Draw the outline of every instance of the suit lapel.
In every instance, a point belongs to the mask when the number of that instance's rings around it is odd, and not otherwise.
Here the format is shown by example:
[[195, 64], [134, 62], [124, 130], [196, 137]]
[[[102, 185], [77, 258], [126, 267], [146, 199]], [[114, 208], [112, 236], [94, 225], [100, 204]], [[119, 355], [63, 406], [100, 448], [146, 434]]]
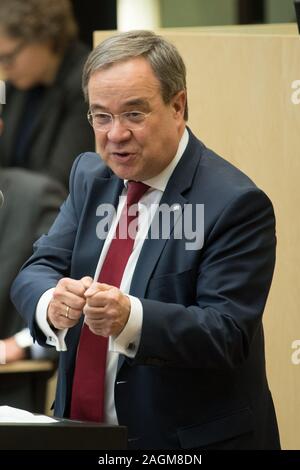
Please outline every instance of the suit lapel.
[[[180, 223], [184, 211], [184, 207], [187, 202], [188, 192], [192, 184], [195, 172], [199, 163], [201, 156], [201, 147], [199, 142], [189, 130], [189, 142], [187, 147], [179, 162], [171, 176], [160, 202], [160, 208], [164, 203], [169, 207], [173, 206], [174, 212], [174, 217], [171, 217], [170, 232], [171, 236], [177, 223]], [[130, 294], [137, 297], [144, 297], [146, 292], [149, 281], [162, 252], [170, 237], [163, 239], [151, 239], [151, 234], [149, 230], [148, 237], [145, 241], [135, 269], [131, 284]], [[151, 225], [158, 224], [158, 213], [156, 214]]]
[[[169, 206], [178, 206], [178, 211], [174, 212], [174, 219], [171, 218], [170, 235], [171, 235], [177, 223], [179, 223], [184, 211], [184, 206], [188, 201], [188, 191], [192, 185], [193, 179], [201, 158], [202, 150], [202, 145], [193, 135], [189, 130], [189, 142], [187, 147], [179, 162], [170, 178], [159, 205], [165, 204]], [[146, 292], [149, 281], [162, 252], [169, 239], [151, 239], [148, 231], [148, 236], [143, 245], [132, 279], [130, 291], [131, 295], [141, 298], [145, 297]], [[124, 363], [125, 356], [120, 355], [118, 361], [117, 374]], [[154, 217], [152, 224], [157, 223], [157, 213]]]
[[[163, 238], [162, 237], [151, 239], [151, 228], [148, 233], [148, 237], [144, 242], [133, 276], [131, 285], [130, 294], [137, 297], [144, 297], [146, 292], [147, 286], [153, 272], [163, 250], [174, 230], [175, 225], [180, 222], [186, 200], [176, 189], [169, 187], [169, 191], [166, 190], [160, 202], [160, 207], [165, 204], [169, 207], [173, 207], [174, 211], [174, 216], [170, 217], [170, 227], [166, 234], [168, 234], [167, 237]], [[152, 222], [152, 227], [160, 227], [159, 216], [159, 211], [157, 211]]]

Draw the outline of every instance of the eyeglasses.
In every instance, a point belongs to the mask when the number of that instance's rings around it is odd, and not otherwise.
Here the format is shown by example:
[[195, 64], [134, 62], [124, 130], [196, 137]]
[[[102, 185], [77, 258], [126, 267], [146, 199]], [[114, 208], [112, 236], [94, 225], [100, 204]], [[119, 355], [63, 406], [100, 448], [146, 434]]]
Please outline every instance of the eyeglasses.
[[92, 113], [94, 112], [89, 111], [87, 115], [88, 120], [92, 127], [96, 130], [102, 132], [106, 132], [110, 131], [113, 125], [115, 118], [118, 117], [120, 124], [129, 130], [135, 131], [136, 130], [142, 129], [145, 125], [147, 118], [152, 112], [146, 113], [138, 111], [132, 111], [124, 112], [120, 114], [115, 114], [100, 112]]
[[25, 42], [21, 42], [20, 44], [16, 46], [14, 50], [9, 53], [4, 54], [0, 54], [0, 64], [3, 65], [9, 65], [12, 63], [13, 63], [17, 56], [26, 45], [26, 43]]

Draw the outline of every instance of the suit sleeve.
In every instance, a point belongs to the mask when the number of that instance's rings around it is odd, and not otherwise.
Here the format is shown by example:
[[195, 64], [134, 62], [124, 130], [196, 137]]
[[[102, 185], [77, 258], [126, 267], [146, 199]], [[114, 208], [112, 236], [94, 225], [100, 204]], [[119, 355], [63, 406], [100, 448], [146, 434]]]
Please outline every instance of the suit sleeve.
[[[203, 248], [199, 254], [197, 263], [187, 277], [161, 276], [159, 291], [165, 300], [160, 302], [160, 293], [150, 292], [150, 296], [158, 300], [141, 299], [144, 314], [141, 339], [135, 362], [141, 364], [165, 365], [181, 367], [219, 369], [239, 367], [247, 360], [254, 336], [261, 327], [262, 315], [272, 279], [275, 260], [275, 220], [272, 204], [264, 193], [255, 188], [241, 194], [228, 204], [219, 215], [213, 227], [206, 235]], [[167, 293], [173, 289], [183, 290], [190, 289], [194, 285], [194, 301], [188, 306], [172, 303], [172, 298]]]

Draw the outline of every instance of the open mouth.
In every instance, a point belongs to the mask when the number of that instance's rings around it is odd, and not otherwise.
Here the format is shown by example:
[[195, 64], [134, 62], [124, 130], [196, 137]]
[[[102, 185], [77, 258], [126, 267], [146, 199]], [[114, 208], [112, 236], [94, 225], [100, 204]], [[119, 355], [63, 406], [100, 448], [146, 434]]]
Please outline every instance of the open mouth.
[[127, 152], [113, 152], [112, 155], [118, 158], [126, 158], [134, 155], [133, 153]]

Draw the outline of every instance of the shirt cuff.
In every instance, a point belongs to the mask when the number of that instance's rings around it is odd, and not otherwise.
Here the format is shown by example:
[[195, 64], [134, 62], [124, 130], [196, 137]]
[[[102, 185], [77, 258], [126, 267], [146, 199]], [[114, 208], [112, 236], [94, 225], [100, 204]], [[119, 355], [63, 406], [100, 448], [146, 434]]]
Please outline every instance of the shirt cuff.
[[57, 351], [66, 351], [67, 349], [65, 342], [65, 337], [68, 330], [67, 328], [62, 330], [54, 331], [50, 326], [47, 320], [47, 311], [49, 304], [52, 299], [53, 293], [55, 289], [51, 288], [44, 292], [44, 294], [40, 298], [36, 310], [36, 321], [39, 327], [46, 337], [46, 344], [50, 345], [55, 347]]
[[30, 332], [29, 328], [25, 328], [23, 329], [14, 335], [14, 339], [15, 339], [17, 345], [21, 348], [26, 348], [32, 346], [33, 342], [33, 339], [30, 333]]
[[138, 349], [140, 341], [141, 335], [142, 326], [143, 318], [143, 307], [141, 301], [136, 297], [128, 295], [131, 305], [130, 314], [126, 325], [122, 331], [118, 336], [109, 338], [109, 351], [114, 352], [125, 355], [130, 358], [134, 358]]

